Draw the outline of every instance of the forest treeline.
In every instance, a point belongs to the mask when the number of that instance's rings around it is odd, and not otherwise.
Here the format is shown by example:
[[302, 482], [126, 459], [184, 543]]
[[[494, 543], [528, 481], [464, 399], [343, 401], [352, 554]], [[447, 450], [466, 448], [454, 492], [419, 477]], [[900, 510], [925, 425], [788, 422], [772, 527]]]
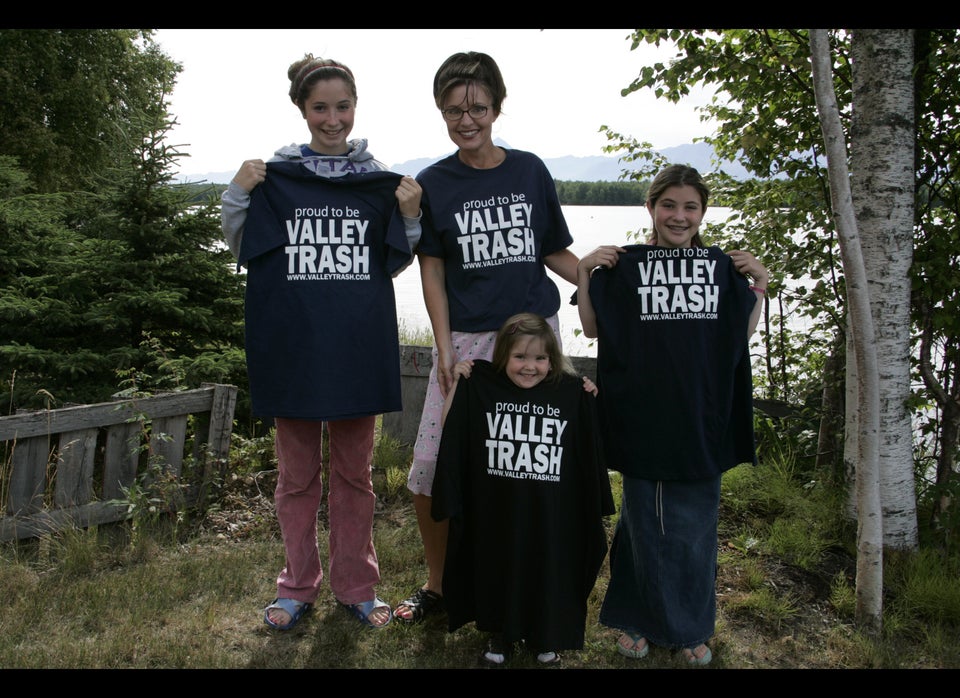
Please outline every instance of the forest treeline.
[[555, 180], [556, 186], [561, 205], [610, 206], [643, 206], [645, 201], [650, 182], [646, 180], [642, 181], [619, 181], [615, 182], [603, 181], [565, 181]]

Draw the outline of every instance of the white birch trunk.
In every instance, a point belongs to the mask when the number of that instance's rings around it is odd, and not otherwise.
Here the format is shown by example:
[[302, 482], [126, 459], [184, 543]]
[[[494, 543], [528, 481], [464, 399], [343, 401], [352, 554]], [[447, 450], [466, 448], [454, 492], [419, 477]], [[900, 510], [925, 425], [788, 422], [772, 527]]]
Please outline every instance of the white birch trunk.
[[879, 634], [882, 625], [883, 552], [882, 539], [882, 521], [879, 488], [879, 387], [877, 349], [865, 268], [851, 194], [846, 147], [833, 85], [832, 58], [827, 30], [809, 29], [814, 89], [827, 158], [832, 208], [837, 223], [858, 373], [859, 436], [856, 484], [858, 511], [856, 598], [856, 616], [858, 624], [866, 630]]
[[845, 501], [845, 514], [848, 520], [856, 520], [858, 508], [857, 503], [856, 474], [859, 455], [859, 404], [858, 400], [859, 388], [853, 330], [851, 326], [851, 318], [848, 313], [846, 321], [845, 404], [844, 453], [843, 458], [845, 481], [848, 485]]
[[851, 183], [877, 343], [880, 406], [879, 438], [880, 494], [883, 517], [883, 543], [887, 549], [912, 550], [919, 544], [912, 442], [912, 425], [907, 403], [910, 393], [911, 347], [910, 268], [912, 263], [915, 196], [914, 137], [913, 30], [907, 29], [854, 30], [851, 45], [854, 110], [851, 131]]

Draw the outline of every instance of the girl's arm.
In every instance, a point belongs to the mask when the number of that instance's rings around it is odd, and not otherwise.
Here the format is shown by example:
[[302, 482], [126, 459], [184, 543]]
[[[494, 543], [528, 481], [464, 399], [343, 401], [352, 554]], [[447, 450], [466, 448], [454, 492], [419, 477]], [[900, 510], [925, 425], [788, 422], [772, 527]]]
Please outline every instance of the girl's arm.
[[748, 324], [748, 337], [752, 336], [758, 325], [763, 306], [766, 290], [769, 280], [768, 270], [756, 258], [753, 254], [740, 250], [735, 250], [727, 253], [732, 259], [737, 270], [742, 274], [752, 279], [753, 283], [751, 287], [757, 297], [757, 301], [751, 314]]
[[597, 338], [597, 330], [596, 315], [589, 293], [590, 277], [594, 269], [600, 266], [611, 267], [616, 265], [619, 259], [619, 253], [626, 251], [621, 247], [614, 245], [605, 245], [597, 248], [579, 260], [577, 267], [577, 304], [582, 330], [585, 336], [589, 338]]
[[235, 257], [239, 257], [244, 227], [250, 202], [250, 194], [255, 187], [265, 179], [266, 169], [264, 161], [259, 159], [245, 160], [228, 187], [221, 196], [221, 225], [224, 239], [228, 247]]
[[[404, 223], [406, 237], [412, 253], [416, 253], [416, 249], [422, 235], [421, 217], [422, 213], [420, 206], [422, 191], [420, 184], [413, 178], [409, 176], [403, 176], [395, 192], [399, 210]], [[413, 256], [410, 261], [393, 273], [394, 278], [407, 269], [413, 262]]]

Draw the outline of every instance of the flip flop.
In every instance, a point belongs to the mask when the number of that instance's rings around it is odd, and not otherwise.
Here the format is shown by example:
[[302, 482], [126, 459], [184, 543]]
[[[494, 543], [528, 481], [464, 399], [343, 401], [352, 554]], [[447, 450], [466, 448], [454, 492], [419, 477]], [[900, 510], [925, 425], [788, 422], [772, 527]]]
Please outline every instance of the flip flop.
[[[696, 666], [706, 666], [712, 661], [712, 652], [708, 646], [702, 644], [694, 648], [684, 648], [683, 653], [685, 659], [689, 665]], [[700, 647], [705, 647], [705, 652], [699, 659], [694, 651]]]
[[[310, 611], [312, 604], [288, 598], [277, 598], [269, 605], [264, 610], [264, 623], [270, 627], [279, 630], [284, 631], [292, 629], [299, 621], [302, 617]], [[290, 616], [290, 620], [285, 624], [279, 624], [271, 620], [269, 612], [274, 609], [282, 610]]]
[[[624, 632], [617, 641], [617, 652], [624, 656], [633, 659], [641, 659], [647, 656], [649, 652], [649, 642], [641, 635], [630, 632]], [[626, 638], [630, 641], [629, 645], [624, 644], [623, 639]], [[642, 647], [637, 646], [642, 642]]]
[[[339, 605], [365, 625], [377, 629], [382, 628], [389, 624], [394, 617], [389, 605], [377, 597], [373, 600], [361, 603], [349, 604], [338, 601]], [[369, 617], [372, 612], [380, 608], [387, 608], [389, 613], [387, 621], [380, 625], [374, 624]]]

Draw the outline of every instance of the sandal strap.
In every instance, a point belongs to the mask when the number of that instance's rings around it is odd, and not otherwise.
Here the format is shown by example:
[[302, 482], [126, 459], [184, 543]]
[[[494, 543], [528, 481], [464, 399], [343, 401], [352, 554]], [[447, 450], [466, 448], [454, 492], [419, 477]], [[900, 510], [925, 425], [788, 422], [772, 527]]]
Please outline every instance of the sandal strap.
[[404, 606], [411, 610], [411, 615], [408, 619], [398, 615], [398, 619], [408, 622], [417, 622], [421, 620], [431, 613], [443, 607], [443, 596], [431, 590], [421, 587], [409, 597], [400, 602], [399, 607]]
[[278, 598], [264, 609], [267, 611], [274, 609], [282, 610], [292, 617], [298, 613], [302, 607], [310, 605], [306, 602], [302, 602], [289, 598]]
[[410, 597], [402, 601], [401, 604], [411, 607], [424, 606], [433, 606], [442, 601], [443, 597], [432, 590], [420, 588]]
[[[393, 615], [389, 605], [376, 596], [373, 600], [351, 604], [338, 602], [343, 608], [352, 614], [365, 625], [375, 628], [382, 628], [389, 624], [393, 618]], [[389, 612], [388, 619], [382, 624], [376, 624], [370, 620], [370, 615], [379, 608], [386, 608]]]

